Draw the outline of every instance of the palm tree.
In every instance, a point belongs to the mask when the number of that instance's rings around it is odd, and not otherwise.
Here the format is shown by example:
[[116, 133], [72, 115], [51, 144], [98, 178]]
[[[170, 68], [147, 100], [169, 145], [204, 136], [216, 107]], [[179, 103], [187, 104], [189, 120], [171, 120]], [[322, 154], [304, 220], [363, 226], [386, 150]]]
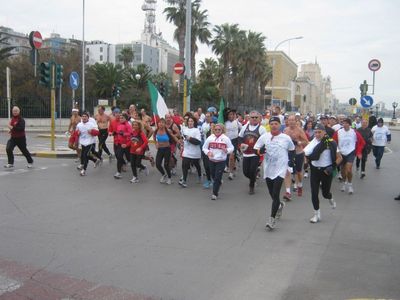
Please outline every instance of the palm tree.
[[219, 65], [217, 61], [215, 59], [211, 58], [207, 58], [203, 61], [200, 61], [200, 68], [198, 76], [200, 82], [215, 86], [217, 86], [219, 81], [220, 71]]
[[[141, 90], [143, 90], [146, 86], [147, 88], [147, 80], [151, 79], [152, 75], [151, 76], [152, 69], [148, 66], [145, 64], [140, 64], [135, 68], [131, 68], [127, 70], [126, 79], [126, 83], [127, 87], [136, 87]], [[138, 74], [140, 75], [140, 79], [136, 79], [136, 78], [137, 73]]]
[[1, 45], [9, 45], [8, 41], [8, 37], [3, 37], [1, 38], [0, 39], [0, 61], [4, 60], [13, 55], [11, 52], [12, 50], [16, 48], [17, 47], [3, 46]]
[[126, 70], [128, 68], [130, 63], [133, 61], [134, 57], [134, 53], [132, 49], [127, 47], [128, 48], [123, 48], [118, 56], [118, 59], [123, 62], [123, 65]]
[[88, 68], [88, 81], [93, 82], [93, 94], [101, 98], [109, 98], [113, 95], [111, 95], [113, 85], [117, 85], [123, 89], [125, 88], [125, 79], [126, 75], [121, 66], [108, 63], [102, 64], [96, 63], [96, 64]]

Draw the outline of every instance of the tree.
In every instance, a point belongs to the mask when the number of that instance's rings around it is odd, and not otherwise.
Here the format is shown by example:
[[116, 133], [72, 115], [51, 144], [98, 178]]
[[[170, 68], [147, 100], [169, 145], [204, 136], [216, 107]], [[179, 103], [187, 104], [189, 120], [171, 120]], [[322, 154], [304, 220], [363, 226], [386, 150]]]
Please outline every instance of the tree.
[[200, 61], [200, 67], [198, 76], [199, 80], [200, 83], [204, 83], [208, 85], [217, 86], [219, 82], [220, 74], [220, 68], [218, 63], [219, 62], [212, 58], [207, 58], [203, 61]]
[[13, 55], [11, 52], [13, 52], [11, 51], [17, 47], [6, 46], [9, 45], [7, 36], [2, 38], [0, 38], [0, 61], [4, 60]]
[[112, 88], [114, 85], [118, 86], [122, 88], [122, 91], [125, 87], [125, 82], [124, 80], [126, 76], [124, 71], [120, 65], [116, 65], [109, 63], [102, 64], [96, 63], [96, 64], [88, 68], [88, 76], [87, 80], [92, 83], [92, 95], [101, 98], [112, 98]]
[[134, 53], [132, 49], [133, 48], [123, 48], [118, 56], [118, 59], [123, 62], [124, 69], [127, 69], [129, 66], [131, 62], [132, 64], [134, 57]]

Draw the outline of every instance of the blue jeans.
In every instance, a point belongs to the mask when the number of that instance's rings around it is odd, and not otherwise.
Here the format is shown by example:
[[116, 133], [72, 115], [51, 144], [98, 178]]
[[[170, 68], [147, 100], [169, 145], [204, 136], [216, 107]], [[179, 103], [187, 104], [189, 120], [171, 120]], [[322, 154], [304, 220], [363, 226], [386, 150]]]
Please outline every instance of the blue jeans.
[[379, 168], [380, 166], [381, 160], [383, 156], [384, 152], [384, 150], [385, 146], [373, 146], [373, 154], [375, 158], [376, 166], [377, 167]]
[[213, 195], [218, 196], [219, 189], [221, 185], [221, 182], [223, 174], [225, 167], [225, 161], [220, 161], [218, 162], [212, 161], [210, 159], [209, 164], [211, 177], [213, 181]]

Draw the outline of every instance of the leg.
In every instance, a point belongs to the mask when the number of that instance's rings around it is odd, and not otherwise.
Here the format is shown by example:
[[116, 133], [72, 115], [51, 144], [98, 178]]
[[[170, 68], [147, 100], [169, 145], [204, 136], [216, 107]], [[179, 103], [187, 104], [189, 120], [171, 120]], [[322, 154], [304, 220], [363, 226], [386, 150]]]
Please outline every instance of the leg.
[[310, 166], [311, 170], [310, 181], [312, 201], [313, 207], [315, 211], [319, 210], [319, 192], [321, 177], [321, 171], [311, 165]]
[[205, 152], [202, 152], [202, 156], [203, 164], [206, 175], [208, 181], [211, 181], [210, 170], [209, 164], [209, 160], [208, 156], [203, 153]]
[[117, 145], [115, 149], [116, 150], [115, 155], [116, 153], [117, 163], [117, 169], [118, 173], [121, 173], [122, 169], [122, 165], [126, 164], [125, 163], [124, 157], [123, 159], [124, 153], [123, 148], [119, 145]]
[[83, 146], [82, 144], [81, 161], [82, 169], [86, 171], [88, 163], [89, 158], [88, 157], [91, 150], [91, 145]]
[[221, 162], [219, 162], [215, 163], [214, 177], [213, 190], [213, 195], [218, 196], [219, 191], [221, 184], [223, 174], [225, 166], [225, 162], [223, 161]]
[[171, 148], [169, 147], [167, 148], [165, 148], [164, 161], [164, 168], [166, 172], [169, 179], [171, 179], [171, 171], [170, 164], [171, 152]]
[[258, 156], [252, 156], [254, 157], [250, 157], [249, 164], [249, 170], [248, 177], [250, 180], [249, 186], [252, 188], [254, 188], [257, 176], [257, 171], [259, 159]]
[[14, 158], [13, 151], [16, 145], [14, 138], [10, 138], [7, 143], [6, 150], [8, 158], [8, 164], [13, 165], [14, 163]]
[[159, 148], [156, 155], [156, 167], [160, 173], [164, 176], [165, 174], [165, 172], [162, 166], [162, 162], [164, 155], [164, 148]]
[[188, 171], [190, 167], [190, 159], [185, 157], [183, 157], [182, 160], [182, 167], [183, 181], [185, 182], [187, 181]]
[[26, 158], [28, 163], [31, 164], [33, 163], [33, 160], [30, 153], [27, 148], [26, 141], [26, 137], [22, 137], [24, 138], [18, 138], [16, 141], [17, 145], [21, 152], [25, 157]]
[[138, 177], [137, 172], [137, 155], [132, 153], [131, 152], [131, 156], [130, 160], [132, 172], [134, 177]]
[[272, 180], [268, 178], [266, 179], [270, 195], [273, 201], [272, 203], [271, 212], [271, 217], [275, 218], [280, 205], [280, 192], [284, 179], [280, 177], [276, 177], [276, 178]]

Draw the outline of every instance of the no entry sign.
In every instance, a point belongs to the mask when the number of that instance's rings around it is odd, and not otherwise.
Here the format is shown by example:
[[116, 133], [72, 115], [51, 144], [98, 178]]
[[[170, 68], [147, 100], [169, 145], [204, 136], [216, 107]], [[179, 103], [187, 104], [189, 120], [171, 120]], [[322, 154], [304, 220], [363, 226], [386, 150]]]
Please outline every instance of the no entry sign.
[[185, 71], [185, 67], [183, 63], [179, 62], [177, 62], [174, 66], [174, 72], [179, 75], [183, 74]]
[[42, 39], [42, 35], [37, 31], [32, 31], [29, 36], [29, 40], [30, 44], [33, 49], [40, 49], [42, 45], [43, 41]]

